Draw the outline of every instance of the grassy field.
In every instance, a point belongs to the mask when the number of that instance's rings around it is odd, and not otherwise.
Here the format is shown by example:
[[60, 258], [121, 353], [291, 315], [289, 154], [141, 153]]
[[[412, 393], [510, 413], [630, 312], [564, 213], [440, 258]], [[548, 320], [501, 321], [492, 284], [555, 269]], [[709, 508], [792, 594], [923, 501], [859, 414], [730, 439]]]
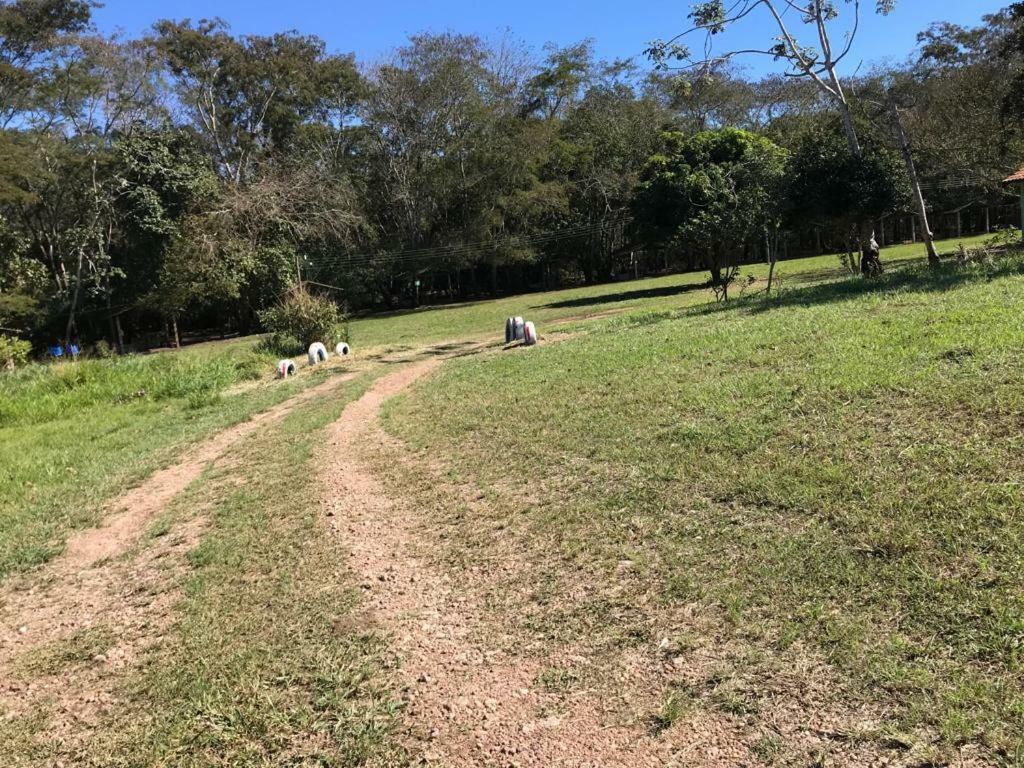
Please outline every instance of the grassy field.
[[[486, 301], [479, 301], [357, 319], [351, 325], [354, 343], [361, 347], [391, 346], [398, 347], [481, 334], [494, 335], [496, 326], [501, 331], [506, 316], [524, 315], [541, 329], [552, 324], [599, 313], [675, 307], [710, 302], [715, 297], [707, 286], [708, 276], [706, 271], [612, 284], [607, 284]], [[782, 289], [843, 277], [837, 256], [827, 255], [778, 263], [776, 274]], [[923, 245], [898, 245], [884, 250], [883, 257], [893, 270], [900, 268], [910, 261], [923, 259]], [[952, 253], [961, 242], [967, 247], [976, 247], [989, 239], [982, 236], [955, 241], [941, 241], [937, 245], [941, 253]], [[760, 282], [749, 288], [751, 292], [763, 289], [768, 270], [766, 265], [752, 265], [743, 269], [743, 275], [755, 278]]]
[[[486, 516], [446, 508], [449, 560], [455, 568], [487, 566], [514, 544], [518, 566], [487, 603], [550, 648], [579, 637], [610, 656], [654, 641], [673, 628], [673, 611], [697, 605], [714, 617], [721, 636], [750, 647], [730, 674], [747, 682], [741, 691], [675, 686], [650, 720], [668, 729], [688, 706], [711, 698], [734, 712], [771, 711], [764, 666], [810, 648], [843, 673], [843, 692], [889, 708], [879, 730], [857, 737], [918, 746], [937, 760], [962, 745], [979, 746], [992, 763], [1024, 762], [1024, 520], [1021, 516], [1024, 311], [1023, 257], [930, 271], [912, 263], [918, 247], [889, 249], [890, 275], [874, 283], [842, 275], [834, 256], [780, 264], [780, 292], [768, 300], [755, 282], [738, 301], [716, 306], [700, 275], [683, 275], [362, 319], [355, 324], [356, 359], [285, 383], [270, 383], [273, 360], [254, 351], [255, 340], [239, 340], [154, 356], [38, 367], [0, 377], [0, 578], [28, 570], [59, 552], [70, 531], [98, 523], [106, 502], [196, 441], [350, 367], [367, 369], [334, 397], [301, 405], [269, 434], [254, 433], [177, 499], [136, 552], [114, 564], [132, 581], [135, 558], [155, 553], [201, 518], [205, 523], [179, 569], [171, 553], [157, 558], [160, 589], [180, 595], [163, 616], [136, 617], [131, 623], [161, 637], [119, 679], [115, 706], [99, 715], [88, 745], [49, 740], [56, 709], [0, 719], [0, 750], [33, 765], [58, 760], [104, 766], [242, 764], [402, 765], [407, 761], [394, 735], [402, 724], [387, 647], [361, 617], [340, 542], [326, 534], [304, 482], [323, 431], [382, 369], [381, 351], [500, 333], [506, 315], [523, 313], [545, 328], [572, 330], [557, 343], [459, 360], [385, 411], [386, 427], [416, 448], [442, 458], [441, 471], [486, 499]], [[120, 630], [98, 626], [24, 660], [17, 673], [30, 679], [90, 674]], [[537, 684], [571, 696], [577, 673], [551, 668]], [[696, 641], [676, 633], [671, 647], [685, 649]], [[784, 754], [784, 746], [768, 741], [764, 755]]]
[[[184, 446], [282, 400], [313, 381], [307, 377], [285, 385], [234, 391], [235, 384], [266, 382], [276, 360], [257, 351], [254, 339], [202, 345], [177, 353], [30, 367], [19, 372], [0, 374], [0, 544], [0, 577], [41, 564], [62, 550], [68, 532], [95, 524], [106, 501], [179, 454]], [[618, 284], [596, 286], [361, 319], [352, 324], [357, 348], [401, 348], [463, 337], [494, 334], [509, 314], [525, 314], [543, 328], [598, 313], [674, 307], [704, 303], [712, 298], [703, 272]], [[840, 275], [834, 255], [783, 263], [779, 267], [780, 285], [796, 287]], [[885, 259], [895, 264], [921, 255], [921, 245], [888, 248]], [[767, 268], [753, 265], [745, 272], [763, 279]], [[963, 241], [970, 246], [982, 242], [982, 237]], [[955, 243], [942, 244], [948, 252]]]
[[[893, 708], [877, 737], [924, 746], [940, 759], [964, 745], [980, 745], [989, 760], [1018, 766], [1024, 759], [1024, 388], [1024, 260], [1018, 255], [988, 266], [909, 267], [876, 283], [852, 280], [801, 286], [791, 278], [780, 297], [672, 309], [653, 307], [592, 325], [591, 332], [567, 342], [455, 363], [386, 410], [386, 427], [419, 449], [444, 458], [451, 476], [480, 489], [492, 503], [486, 520], [461, 510], [451, 530], [453, 563], [493, 563], [506, 537], [520, 537], [521, 577], [503, 594], [509, 611], [547, 641], [588, 636], [597, 647], [616, 648], [648, 636], [658, 611], [698, 603], [717, 613], [724, 628], [766, 653], [751, 655], [746, 672], [756, 712], [758, 667], [765, 657], [799, 643], [815, 649], [847, 676], [862, 696]], [[625, 561], [634, 569], [627, 593], [616, 569]], [[590, 599], [579, 599], [581, 585], [596, 585]]]
[[[0, 718], [0, 751], [13, 766], [59, 765], [130, 766], [289, 765], [401, 765], [401, 748], [391, 734], [399, 714], [388, 668], [394, 666], [381, 639], [358, 616], [358, 590], [347, 579], [341, 542], [325, 529], [319, 502], [297, 478], [312, 473], [312, 455], [323, 431], [369, 383], [369, 375], [343, 385], [336, 395], [302, 404], [271, 432], [255, 434], [232, 450], [229, 460], [194, 483], [153, 526], [148, 547], [206, 516], [206, 528], [199, 543], [188, 551], [185, 571], [164, 573], [178, 599], [173, 617], [149, 616], [146, 623], [171, 626], [164, 637], [116, 687], [118, 704], [98, 717], [87, 744], [54, 738], [52, 721], [62, 715], [50, 704], [16, 717]], [[23, 670], [32, 675], [56, 675], [76, 682], [99, 664], [92, 658], [125, 628], [99, 626], [37, 656]], [[165, 571], [174, 557], [167, 553], [156, 560]], [[145, 579], [139, 588], [153, 589]]]
[[282, 400], [321, 378], [326, 372], [273, 386], [258, 386], [271, 378], [275, 359], [255, 352], [252, 343], [210, 344], [175, 353], [29, 367], [21, 371], [0, 374], [0, 578], [41, 564], [62, 550], [68, 531], [97, 524], [105, 502], [177, 456], [184, 447], [215, 431], [238, 422]]

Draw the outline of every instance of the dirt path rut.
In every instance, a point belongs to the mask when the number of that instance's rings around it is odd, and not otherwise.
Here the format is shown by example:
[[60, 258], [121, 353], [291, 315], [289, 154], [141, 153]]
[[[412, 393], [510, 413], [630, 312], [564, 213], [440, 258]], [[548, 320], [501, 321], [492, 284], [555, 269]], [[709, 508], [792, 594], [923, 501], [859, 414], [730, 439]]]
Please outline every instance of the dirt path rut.
[[349, 406], [331, 430], [320, 462], [332, 524], [352, 554], [351, 565], [367, 595], [366, 602], [374, 623], [383, 628], [401, 659], [411, 731], [410, 745], [415, 757], [425, 764], [451, 766], [646, 766], [669, 764], [668, 748], [640, 727], [605, 722], [600, 701], [581, 696], [556, 714], [545, 711], [544, 698], [534, 683], [546, 660], [509, 656], [496, 628], [487, 625], [487, 608], [474, 603], [449, 574], [422, 559], [415, 510], [390, 496], [375, 477], [366, 457], [389, 440], [376, 424], [381, 404], [437, 368], [436, 359], [408, 366], [379, 380], [363, 398]]
[[[119, 559], [141, 540], [152, 521], [213, 462], [252, 433], [281, 420], [300, 404], [324, 395], [358, 375], [354, 373], [336, 377], [308, 389], [278, 405], [195, 445], [170, 467], [158, 471], [110, 505], [111, 513], [100, 527], [79, 532], [68, 541], [66, 551], [45, 566], [0, 588], [0, 712], [22, 712], [46, 698], [58, 697], [68, 723], [92, 716], [110, 698], [112, 675], [160, 637], [173, 615], [172, 607], [178, 593], [173, 572], [201, 536], [204, 526], [202, 516], [179, 525], [171, 536], [165, 537], [136, 557]], [[88, 633], [101, 629], [106, 635], [102, 654], [97, 654], [91, 667], [73, 680], [71, 675], [27, 681], [17, 672], [32, 652], [63, 642], [84, 644]]]

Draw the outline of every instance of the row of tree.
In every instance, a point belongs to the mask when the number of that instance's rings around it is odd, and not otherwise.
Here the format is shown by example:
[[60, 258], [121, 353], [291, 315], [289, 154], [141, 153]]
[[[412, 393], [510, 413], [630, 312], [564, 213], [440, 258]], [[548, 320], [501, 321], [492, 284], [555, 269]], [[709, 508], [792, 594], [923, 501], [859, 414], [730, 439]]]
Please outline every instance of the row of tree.
[[836, 24], [853, 21], [860, 3], [804, 0], [797, 30], [817, 42], [809, 46], [786, 25], [772, 0], [698, 3], [690, 33], [713, 37], [741, 18], [762, 12], [781, 29], [764, 51], [786, 71], [755, 80], [741, 76], [735, 52], [690, 54], [684, 36], [652, 46], [648, 62], [597, 62], [590, 41], [536, 55], [510, 36], [491, 41], [459, 34], [417, 35], [379, 64], [361, 65], [348, 55], [335, 55], [317, 38], [290, 31], [270, 36], [236, 36], [222, 21], [159, 21], [143, 39], [101, 36], [92, 26], [90, 0], [1, 0], [0, 5], [0, 333], [31, 339], [39, 347], [58, 340], [145, 346], [187, 330], [256, 331], [259, 314], [301, 280], [357, 309], [401, 306], [423, 298], [462, 298], [665, 270], [707, 268], [724, 295], [740, 264], [813, 250], [848, 251], [852, 267], [875, 235], [907, 239], [894, 223], [918, 215], [917, 233], [928, 234], [925, 216], [975, 203], [993, 211], [985, 226], [996, 226], [1007, 195], [998, 182], [1021, 157], [1024, 102], [1024, 3], [1011, 6], [971, 30], [941, 23], [922, 32], [920, 48], [906, 65], [841, 80], [840, 67], [854, 49], [855, 34], [839, 34]]

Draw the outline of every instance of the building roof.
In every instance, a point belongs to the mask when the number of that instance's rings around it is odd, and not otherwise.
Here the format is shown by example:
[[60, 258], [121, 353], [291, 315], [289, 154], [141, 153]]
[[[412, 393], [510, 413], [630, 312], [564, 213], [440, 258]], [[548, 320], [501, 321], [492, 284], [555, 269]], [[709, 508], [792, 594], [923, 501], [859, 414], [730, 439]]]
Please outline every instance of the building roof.
[[1016, 171], [1004, 180], [1004, 183], [1020, 182], [1024, 182], [1024, 166]]

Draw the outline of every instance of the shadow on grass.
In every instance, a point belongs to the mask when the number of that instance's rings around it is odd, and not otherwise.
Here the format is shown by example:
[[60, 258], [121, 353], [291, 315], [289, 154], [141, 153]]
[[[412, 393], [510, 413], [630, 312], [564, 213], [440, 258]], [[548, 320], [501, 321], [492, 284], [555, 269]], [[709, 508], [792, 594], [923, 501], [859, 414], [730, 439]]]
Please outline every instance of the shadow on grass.
[[1016, 250], [1001, 253], [993, 263], [972, 263], [964, 265], [948, 262], [934, 268], [928, 266], [915, 259], [888, 263], [889, 272], [880, 278], [867, 279], [857, 276], [792, 289], [785, 289], [769, 297], [759, 294], [743, 297], [724, 303], [702, 305], [685, 310], [684, 314], [696, 316], [735, 311], [745, 311], [751, 314], [765, 312], [780, 308], [802, 306], [806, 307], [833, 302], [846, 301], [870, 294], [884, 295], [909, 290], [920, 292], [943, 292], [965, 284], [1024, 273], [1024, 251]]
[[480, 352], [480, 343], [476, 341], [463, 341], [438, 344], [416, 351], [405, 350], [391, 354], [376, 356], [377, 360], [386, 365], [403, 365], [415, 362], [420, 362], [432, 358], [454, 359], [472, 355]]
[[[789, 285], [798, 284], [798, 285], [819, 284], [828, 281], [832, 281], [858, 275], [853, 275], [843, 268], [838, 266], [798, 272], [793, 274], [784, 273], [780, 274], [780, 280]], [[899, 259], [883, 259], [886, 270], [890, 272], [901, 270], [909, 266], [920, 265], [923, 261], [917, 257], [907, 257]], [[779, 265], [787, 264], [783, 261]]]
[[558, 309], [579, 308], [603, 304], [645, 300], [668, 297], [706, 289], [710, 287], [710, 283], [704, 283], [687, 284], [635, 290], [565, 300], [542, 305], [538, 305], [533, 308]]

